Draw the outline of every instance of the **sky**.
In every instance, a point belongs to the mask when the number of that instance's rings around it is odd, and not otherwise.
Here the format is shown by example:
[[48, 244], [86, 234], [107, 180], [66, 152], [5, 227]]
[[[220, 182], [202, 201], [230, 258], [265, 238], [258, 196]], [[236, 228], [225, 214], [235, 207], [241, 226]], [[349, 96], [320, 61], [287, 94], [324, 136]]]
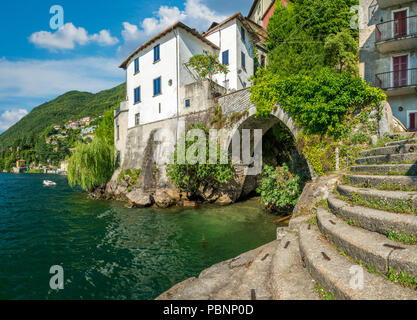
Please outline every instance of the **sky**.
[[[106, 0], [52, 0], [22, 0], [2, 2], [0, 12], [0, 35], [2, 42], [0, 49], [0, 134], [27, 114], [35, 107], [71, 90], [85, 91], [94, 93], [111, 88], [125, 81], [125, 72], [117, 67], [131, 52], [145, 41], [177, 21], [181, 21], [193, 28], [204, 31], [215, 21], [219, 22], [239, 11], [244, 15], [248, 14], [253, 0]], [[50, 10], [54, 6], [61, 6], [64, 19], [57, 19], [60, 11]], [[61, 20], [62, 26], [57, 28]]]

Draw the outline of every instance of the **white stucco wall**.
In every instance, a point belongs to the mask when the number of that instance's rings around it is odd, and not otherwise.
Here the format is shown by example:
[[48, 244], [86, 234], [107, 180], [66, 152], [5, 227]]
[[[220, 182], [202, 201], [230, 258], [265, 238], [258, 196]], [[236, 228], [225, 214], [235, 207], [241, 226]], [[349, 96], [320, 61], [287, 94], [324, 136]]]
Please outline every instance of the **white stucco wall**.
[[[229, 89], [239, 90], [245, 87], [249, 87], [250, 83], [249, 78], [254, 74], [254, 54], [253, 43], [249, 32], [245, 29], [245, 42], [242, 41], [241, 32], [241, 28], [242, 24], [236, 18], [223, 26], [218, 30], [207, 36], [206, 38], [215, 44], [220, 47], [219, 59], [222, 63], [222, 53], [227, 50], [229, 50], [229, 72], [226, 77], [223, 75], [217, 75], [214, 79], [217, 83], [223, 86], [225, 85], [225, 80], [228, 80]], [[241, 51], [246, 55], [246, 70], [242, 70], [241, 57]]]
[[[196, 81], [191, 71], [183, 65], [194, 55], [201, 54], [205, 51], [217, 52], [209, 45], [181, 28], [177, 28], [164, 36], [136, 55], [130, 60], [127, 66], [127, 94], [129, 111], [128, 122], [128, 128], [135, 127], [135, 115], [140, 112], [140, 125], [173, 117], [177, 115], [177, 105], [185, 102], [178, 100], [178, 87], [187, 85]], [[161, 95], [153, 97], [153, 80], [161, 76]], [[134, 104], [134, 89], [141, 86], [141, 103]], [[160, 61], [154, 64], [154, 47], [160, 44]], [[134, 60], [139, 56], [139, 73], [134, 74]], [[161, 106], [161, 112], [159, 112], [159, 103]]]

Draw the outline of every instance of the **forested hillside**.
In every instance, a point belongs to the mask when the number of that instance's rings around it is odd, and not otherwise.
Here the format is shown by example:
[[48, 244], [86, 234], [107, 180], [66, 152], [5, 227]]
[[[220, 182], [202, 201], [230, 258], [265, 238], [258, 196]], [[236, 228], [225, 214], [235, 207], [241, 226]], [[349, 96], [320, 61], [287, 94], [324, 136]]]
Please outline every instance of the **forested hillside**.
[[79, 119], [83, 117], [90, 116], [94, 117], [101, 115], [120, 100], [124, 100], [126, 93], [126, 88], [124, 83], [117, 87], [94, 94], [86, 92], [72, 91], [66, 93], [51, 101], [34, 108], [30, 113], [10, 128], [0, 136], [0, 146], [3, 148], [11, 146], [18, 146], [21, 144], [33, 144], [38, 136], [50, 126], [59, 124], [62, 125], [71, 120]]

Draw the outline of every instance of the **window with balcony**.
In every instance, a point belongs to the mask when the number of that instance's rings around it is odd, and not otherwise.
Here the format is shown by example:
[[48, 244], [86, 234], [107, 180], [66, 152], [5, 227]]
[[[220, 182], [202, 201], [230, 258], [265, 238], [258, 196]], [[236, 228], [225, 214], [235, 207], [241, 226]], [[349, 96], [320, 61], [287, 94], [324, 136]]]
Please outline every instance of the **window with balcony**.
[[393, 12], [393, 36], [394, 38], [403, 37], [407, 35], [408, 33], [407, 22], [407, 14], [408, 10], [407, 9], [405, 10], [397, 11]]
[[408, 84], [408, 55], [402, 55], [404, 56], [399, 56], [393, 57], [393, 86], [394, 88], [398, 87], [407, 86]]

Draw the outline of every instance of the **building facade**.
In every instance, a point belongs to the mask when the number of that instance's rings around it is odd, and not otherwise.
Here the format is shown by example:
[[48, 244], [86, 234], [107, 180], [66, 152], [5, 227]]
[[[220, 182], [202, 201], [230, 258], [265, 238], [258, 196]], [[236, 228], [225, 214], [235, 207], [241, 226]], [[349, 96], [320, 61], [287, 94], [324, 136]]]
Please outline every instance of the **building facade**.
[[360, 0], [360, 72], [362, 77], [371, 84], [384, 90], [386, 94], [394, 116], [401, 122], [408, 131], [417, 131], [417, 1], [405, 0]]
[[[126, 101], [122, 103], [120, 108], [116, 113], [127, 113], [127, 129], [147, 124], [177, 117], [211, 107], [206, 101], [211, 92], [206, 92], [207, 86], [199, 81], [197, 74], [185, 65], [194, 55], [211, 53], [219, 56], [220, 62], [228, 66], [229, 71], [226, 75], [222, 74], [213, 76], [214, 83], [209, 91], [219, 94], [242, 89], [250, 86], [250, 79], [254, 74], [259, 63], [255, 55], [255, 46], [262, 55], [263, 50], [262, 43], [264, 34], [259, 30], [263, 29], [238, 13], [225, 21], [213, 24], [207, 32], [201, 34], [180, 22], [173, 25], [146, 42], [137, 49], [119, 66], [126, 70], [126, 84], [127, 90]], [[120, 128], [125, 126], [124, 122], [125, 116], [116, 116], [115, 120], [116, 138], [121, 136]]]
[[[252, 6], [248, 15], [248, 19], [262, 26], [266, 31], [270, 18], [273, 14], [275, 8], [276, 0], [255, 0]], [[288, 7], [288, 0], [280, 0], [284, 7]]]

